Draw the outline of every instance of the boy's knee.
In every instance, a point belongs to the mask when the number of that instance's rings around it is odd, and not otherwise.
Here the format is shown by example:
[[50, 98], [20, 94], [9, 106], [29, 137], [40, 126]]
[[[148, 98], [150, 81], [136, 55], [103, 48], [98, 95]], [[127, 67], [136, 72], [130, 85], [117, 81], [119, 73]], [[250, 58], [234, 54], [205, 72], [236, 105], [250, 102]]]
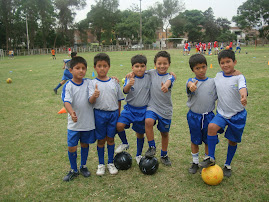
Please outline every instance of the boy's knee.
[[228, 140], [229, 145], [234, 146], [238, 145], [237, 144], [237, 143], [230, 140]]
[[122, 132], [123, 131], [126, 124], [118, 122], [117, 125], [117, 130], [118, 132]]
[[72, 146], [74, 147], [68, 147], [68, 151], [72, 153], [77, 151], [77, 146]]
[[97, 141], [97, 146], [100, 147], [104, 147], [106, 139], [102, 139]]
[[85, 148], [89, 147], [89, 144], [85, 143], [80, 143], [81, 145], [81, 147]]
[[137, 138], [141, 138], [140, 139], [144, 138], [144, 134], [136, 133]]
[[208, 126], [208, 135], [216, 135], [218, 130], [220, 129], [220, 127], [214, 123], [210, 123]]
[[108, 137], [107, 138], [107, 144], [109, 145], [113, 145], [114, 143], [114, 138]]
[[148, 118], [146, 119], [145, 120], [145, 125], [149, 127], [149, 126], [153, 126], [155, 121], [153, 119], [149, 118]]

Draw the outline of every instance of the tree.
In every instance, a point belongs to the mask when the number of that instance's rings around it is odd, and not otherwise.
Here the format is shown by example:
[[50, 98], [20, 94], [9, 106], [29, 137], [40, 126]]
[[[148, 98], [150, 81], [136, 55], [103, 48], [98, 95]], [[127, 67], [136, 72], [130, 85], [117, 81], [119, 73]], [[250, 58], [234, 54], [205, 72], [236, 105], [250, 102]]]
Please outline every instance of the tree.
[[212, 41], [216, 40], [217, 36], [220, 34], [220, 30], [215, 21], [213, 10], [211, 7], [209, 8], [203, 12], [204, 18], [203, 27], [205, 30], [205, 36], [204, 40], [207, 41]]

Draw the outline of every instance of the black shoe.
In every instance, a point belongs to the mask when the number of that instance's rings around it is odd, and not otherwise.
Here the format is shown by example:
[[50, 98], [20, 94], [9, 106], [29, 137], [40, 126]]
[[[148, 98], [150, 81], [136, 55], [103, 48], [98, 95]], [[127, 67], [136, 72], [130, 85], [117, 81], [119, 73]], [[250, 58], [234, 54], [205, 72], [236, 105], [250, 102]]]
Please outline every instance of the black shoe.
[[199, 163], [199, 166], [203, 168], [207, 168], [207, 167], [215, 165], [215, 160], [213, 158], [209, 157], [207, 157], [207, 158], [202, 161], [204, 162]]
[[57, 94], [57, 89], [53, 89], [55, 94]]
[[73, 178], [77, 177], [79, 174], [79, 172], [75, 172], [74, 170], [70, 170], [68, 174], [63, 178], [63, 181], [69, 181], [73, 180]]
[[231, 167], [230, 169], [228, 168], [227, 168], [226, 164], [223, 168], [223, 173], [225, 177], [231, 177], [232, 173]]
[[146, 151], [145, 156], [149, 158], [153, 158], [155, 156], [156, 152], [156, 147], [152, 147], [154, 146], [150, 147], [148, 147], [150, 148]]
[[85, 177], [89, 177], [91, 174], [87, 167], [84, 165], [80, 168], [80, 170], [81, 174]]
[[199, 165], [194, 163], [192, 163], [192, 165], [189, 169], [189, 173], [194, 174], [198, 171], [199, 167]]
[[166, 166], [171, 166], [171, 162], [169, 157], [168, 156], [168, 155], [164, 156], [160, 156], [162, 157], [160, 159], [162, 163]]

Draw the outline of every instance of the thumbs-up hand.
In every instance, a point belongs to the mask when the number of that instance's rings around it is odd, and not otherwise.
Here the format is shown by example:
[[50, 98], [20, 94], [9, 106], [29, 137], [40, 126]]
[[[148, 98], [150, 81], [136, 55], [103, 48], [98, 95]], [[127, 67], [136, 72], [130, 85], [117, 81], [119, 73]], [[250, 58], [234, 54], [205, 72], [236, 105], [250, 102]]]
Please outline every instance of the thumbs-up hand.
[[77, 117], [75, 111], [74, 111], [70, 114], [73, 121], [73, 122], [77, 122]]
[[247, 104], [247, 99], [246, 95], [242, 94], [241, 97], [241, 104], [244, 106], [248, 105]]
[[134, 85], [135, 81], [135, 80], [132, 76], [129, 80], [129, 85], [132, 86]]
[[193, 83], [194, 82], [190, 82], [189, 86], [189, 90], [192, 92], [196, 91], [197, 87], [198, 80], [197, 80]]
[[162, 81], [161, 86], [161, 90], [165, 93], [169, 92], [168, 91], [168, 88]]
[[96, 83], [95, 88], [93, 95], [95, 98], [98, 98], [100, 94], [100, 91], [98, 89], [98, 85]]

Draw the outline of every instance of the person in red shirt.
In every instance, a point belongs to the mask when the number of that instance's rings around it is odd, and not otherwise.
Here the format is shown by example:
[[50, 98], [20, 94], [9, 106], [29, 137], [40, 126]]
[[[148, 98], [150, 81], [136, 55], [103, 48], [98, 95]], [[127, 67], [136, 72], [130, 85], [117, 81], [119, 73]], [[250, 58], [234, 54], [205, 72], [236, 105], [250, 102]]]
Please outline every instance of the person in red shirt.
[[218, 42], [216, 41], [215, 40], [214, 45], [215, 55], [219, 53], [218, 50]]
[[232, 50], [233, 42], [231, 41], [229, 45], [229, 49]]

